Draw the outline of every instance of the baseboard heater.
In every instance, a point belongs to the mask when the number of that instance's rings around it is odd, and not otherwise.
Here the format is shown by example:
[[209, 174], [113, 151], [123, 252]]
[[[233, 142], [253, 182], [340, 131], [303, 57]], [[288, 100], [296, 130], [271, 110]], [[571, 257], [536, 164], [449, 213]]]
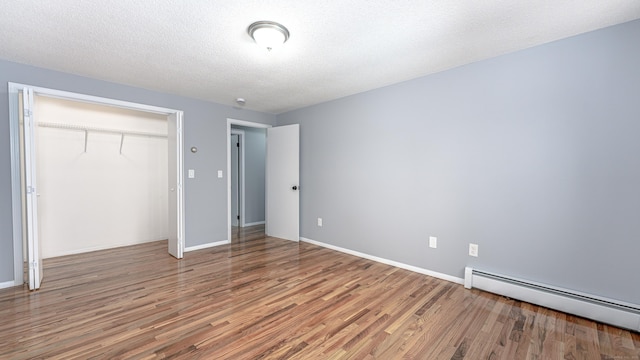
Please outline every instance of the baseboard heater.
[[475, 288], [549, 308], [572, 314], [635, 331], [640, 332], [640, 306], [573, 291], [493, 273], [481, 271], [466, 266], [464, 284], [465, 288]]

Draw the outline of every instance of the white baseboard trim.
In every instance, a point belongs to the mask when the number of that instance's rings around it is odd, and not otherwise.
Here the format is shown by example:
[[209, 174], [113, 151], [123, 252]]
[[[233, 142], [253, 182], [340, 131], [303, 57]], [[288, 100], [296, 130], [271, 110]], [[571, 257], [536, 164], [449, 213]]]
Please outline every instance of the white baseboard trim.
[[7, 281], [9, 282], [4, 282], [0, 283], [0, 289], [12, 287], [17, 286], [15, 282], [16, 281]]
[[348, 249], [343, 248], [302, 237], [300, 237], [300, 241], [306, 242], [315, 245], [363, 258], [385, 264], [422, 274], [448, 281], [459, 284], [464, 284], [464, 279], [433, 271], [414, 266], [375, 256]]
[[66, 251], [61, 251], [51, 256], [43, 257], [43, 259], [53, 258], [71, 255], [76, 255], [91, 252], [97, 251], [114, 249], [122, 247], [134, 246], [152, 242], [162, 241], [166, 241], [166, 238], [162, 239], [146, 240], [145, 241], [137, 242], [117, 243], [97, 246], [79, 249], [70, 250]]
[[245, 227], [258, 225], [262, 225], [266, 223], [265, 221], [257, 221], [259, 222], [246, 223], [242, 226]]
[[225, 241], [221, 241], [204, 244], [184, 248], [184, 252], [188, 252], [193, 251], [204, 249], [218, 246], [223, 245], [230, 244], [230, 240], [223, 240]]

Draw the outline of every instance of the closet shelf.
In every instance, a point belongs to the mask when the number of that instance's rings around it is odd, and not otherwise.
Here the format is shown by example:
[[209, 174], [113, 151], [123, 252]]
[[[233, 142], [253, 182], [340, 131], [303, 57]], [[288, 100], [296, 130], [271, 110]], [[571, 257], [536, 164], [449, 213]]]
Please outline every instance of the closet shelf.
[[166, 134], [133, 131], [101, 128], [78, 125], [44, 122], [38, 122], [38, 126], [42, 127], [63, 129], [81, 131], [85, 132], [85, 137], [84, 152], [87, 153], [88, 132], [97, 132], [104, 133], [121, 135], [120, 148], [120, 154], [122, 154], [122, 149], [125, 135], [132, 136], [136, 136], [158, 138], [167, 138]]
[[85, 126], [45, 122], [38, 122], [38, 125], [42, 127], [55, 128], [74, 130], [82, 131], [97, 132], [116, 134], [120, 134], [129, 135], [151, 137], [163, 138], [167, 138], [167, 134], [162, 134], [145, 132], [141, 132], [125, 130], [110, 129]]

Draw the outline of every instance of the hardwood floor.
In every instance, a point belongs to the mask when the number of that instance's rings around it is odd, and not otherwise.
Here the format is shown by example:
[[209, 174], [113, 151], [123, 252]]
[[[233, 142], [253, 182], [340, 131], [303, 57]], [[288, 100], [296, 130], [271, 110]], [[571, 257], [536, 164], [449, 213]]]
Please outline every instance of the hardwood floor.
[[462, 286], [312, 245], [265, 237], [261, 227], [239, 230], [233, 244], [188, 253], [181, 262], [168, 256], [166, 241], [52, 259], [45, 262], [45, 275], [42, 289], [31, 293], [23, 287], [0, 290], [0, 359], [62, 358], [93, 359], [290, 359], [640, 359], [640, 335], [613, 327], [475, 290], [465, 290]]

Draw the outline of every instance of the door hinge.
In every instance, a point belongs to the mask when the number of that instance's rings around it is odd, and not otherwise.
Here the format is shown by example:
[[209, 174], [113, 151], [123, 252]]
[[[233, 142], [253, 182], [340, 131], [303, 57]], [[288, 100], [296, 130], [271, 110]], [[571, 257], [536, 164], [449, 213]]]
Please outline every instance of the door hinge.
[[38, 268], [38, 262], [34, 261], [35, 262], [30, 262], [29, 265], [29, 269], [32, 270], [37, 270]]
[[239, 149], [239, 142], [236, 144]]
[[34, 187], [32, 186], [28, 186], [27, 189], [27, 194], [31, 194], [35, 192], [36, 191]]
[[34, 112], [30, 109], [23, 109], [23, 116], [26, 117], [32, 117], [33, 113]]
[[237, 220], [240, 220], [240, 216], [238, 214], [237, 216]]

